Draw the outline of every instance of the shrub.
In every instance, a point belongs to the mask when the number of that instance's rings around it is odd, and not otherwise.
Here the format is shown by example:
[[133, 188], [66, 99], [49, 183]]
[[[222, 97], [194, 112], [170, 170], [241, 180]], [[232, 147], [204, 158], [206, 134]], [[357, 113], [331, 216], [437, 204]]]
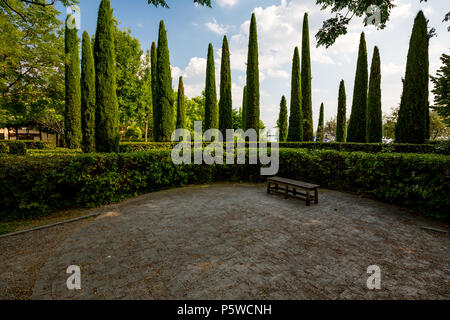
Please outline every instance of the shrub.
[[[41, 216], [62, 208], [75, 207], [91, 207], [121, 201], [129, 197], [170, 187], [188, 184], [227, 181], [265, 181], [260, 175], [260, 165], [176, 165], [172, 163], [169, 150], [150, 151], [119, 154], [74, 154], [70, 156], [21, 157], [5, 156], [0, 158], [0, 204], [0, 221]], [[450, 157], [438, 155], [396, 154], [371, 154], [356, 152], [352, 153], [326, 150], [280, 149], [280, 171], [278, 175], [319, 184], [323, 187], [339, 190], [358, 192], [371, 195], [383, 201], [410, 206], [426, 214], [436, 217], [448, 219], [450, 180], [445, 178], [446, 171], [450, 169]]]
[[125, 134], [126, 139], [135, 140], [141, 139], [143, 134], [141, 129], [139, 127], [133, 126], [129, 128], [128, 128]]
[[2, 143], [4, 142], [0, 143], [0, 154], [8, 154], [9, 152], [9, 147], [7, 143]]
[[27, 146], [25, 142], [19, 141], [11, 141], [8, 143], [9, 149], [9, 154], [14, 155], [26, 155], [27, 153]]

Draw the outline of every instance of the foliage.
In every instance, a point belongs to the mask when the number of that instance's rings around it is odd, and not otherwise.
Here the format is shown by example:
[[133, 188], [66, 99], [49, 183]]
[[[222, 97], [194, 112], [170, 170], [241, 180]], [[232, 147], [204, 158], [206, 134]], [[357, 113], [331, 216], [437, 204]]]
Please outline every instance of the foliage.
[[280, 110], [279, 117], [277, 123], [278, 130], [279, 134], [279, 142], [285, 142], [287, 141], [288, 129], [288, 121], [287, 117], [288, 117], [287, 105], [285, 96], [282, 96], [282, 98], [280, 104]]
[[368, 96], [367, 126], [367, 142], [372, 143], [382, 143], [382, 117], [381, 94], [381, 66], [379, 51], [377, 46], [375, 46], [374, 50], [370, 76]]
[[218, 129], [218, 118], [216, 86], [215, 74], [214, 53], [213, 47], [211, 42], [208, 47], [207, 64], [206, 72], [205, 95], [205, 117], [204, 130], [214, 129]]
[[82, 38], [82, 50], [81, 73], [81, 117], [82, 139], [82, 148], [85, 153], [95, 152], [95, 110], [96, 106], [95, 95], [95, 70], [94, 61], [91, 43], [88, 32], [84, 30]]
[[185, 103], [184, 92], [183, 79], [180, 75], [177, 97], [177, 115], [176, 128], [179, 129], [183, 129], [186, 127], [185, 118]]
[[135, 140], [141, 139], [143, 134], [141, 129], [139, 127], [135, 126], [132, 126], [128, 128], [125, 134], [126, 139]]
[[320, 113], [319, 117], [318, 126], [316, 137], [316, 142], [323, 142], [325, 137], [324, 134], [324, 105], [322, 102], [320, 109]]
[[258, 128], [260, 117], [260, 101], [259, 78], [259, 66], [258, 51], [257, 28], [256, 18], [254, 12], [251, 18], [249, 35], [248, 56], [247, 63], [246, 84], [247, 88], [246, 93], [245, 118], [246, 117], [245, 129], [255, 129], [258, 133]]
[[243, 91], [242, 109], [242, 122], [241, 126], [244, 131], [247, 131], [246, 127], [246, 123], [247, 105], [247, 86], [244, 86]]
[[174, 95], [173, 94], [169, 52], [166, 29], [162, 19], [159, 26], [159, 32], [157, 50], [156, 87], [153, 89], [156, 91], [155, 104], [155, 108], [158, 115], [156, 116], [160, 127], [155, 132], [155, 141], [159, 142], [170, 141], [172, 133], [175, 127]]
[[2, 147], [3, 151], [5, 151], [1, 153], [8, 153], [12, 155], [17, 155], [22, 156], [27, 154], [27, 145], [25, 142], [21, 141], [9, 141], [6, 143], [2, 142], [1, 144], [6, 146], [7, 147]]
[[221, 66], [220, 81], [220, 89], [219, 112], [219, 128], [224, 136], [227, 129], [231, 129], [233, 127], [232, 106], [232, 86], [231, 82], [230, 59], [230, 52], [227, 38], [225, 35], [223, 39], [222, 54]]
[[[7, 221], [23, 218], [30, 218], [48, 214], [58, 209], [73, 207], [89, 207], [121, 201], [129, 197], [170, 187], [196, 183], [208, 183], [222, 181], [264, 181], [259, 174], [260, 165], [174, 165], [171, 159], [170, 150], [155, 150], [151, 151], [117, 154], [75, 154], [63, 156], [20, 157], [4, 156], [0, 157], [0, 186], [3, 191], [0, 195], [0, 220]], [[352, 153], [324, 150], [280, 149], [280, 170], [279, 175], [319, 184], [326, 188], [364, 193], [388, 202], [407, 205], [435, 217], [448, 218], [450, 180], [445, 180], [445, 173], [450, 167], [450, 158], [445, 156], [409, 154], [384, 154]]]
[[335, 117], [325, 122], [325, 126], [324, 124], [324, 138], [328, 141], [336, 141], [337, 123], [337, 118]]
[[[170, 8], [169, 7], [165, 0], [148, 0], [148, 3], [153, 5], [157, 7], [160, 5], [163, 7], [168, 8]], [[211, 7], [211, 0], [196, 0], [192, 1], [196, 4], [199, 4], [205, 6]]]
[[160, 134], [161, 129], [160, 124], [161, 113], [156, 103], [157, 97], [156, 99], [157, 85], [157, 48], [155, 42], [152, 42], [151, 49], [151, 79], [152, 95], [153, 107], [152, 111], [153, 121], [153, 140], [155, 140]]
[[350, 142], [360, 142], [358, 143], [366, 142], [367, 107], [368, 76], [367, 54], [365, 37], [364, 33], [361, 34], [357, 66], [354, 87], [351, 115], [347, 133], [347, 141]]
[[303, 118], [303, 141], [313, 141], [314, 132], [313, 125], [312, 97], [311, 84], [311, 65], [310, 50], [309, 31], [308, 14], [305, 12], [303, 21], [302, 38], [302, 50], [301, 77], [302, 106]]
[[346, 113], [346, 93], [344, 80], [341, 80], [339, 88], [338, 101], [338, 109], [336, 123], [336, 131], [335, 135], [336, 139], [336, 142], [346, 142], [346, 126], [347, 122]]
[[151, 55], [149, 51], [147, 51], [142, 60], [142, 62], [137, 76], [139, 80], [138, 85], [139, 96], [138, 99], [138, 106], [137, 113], [134, 120], [138, 126], [144, 127], [144, 137], [146, 142], [148, 141], [149, 137], [152, 138], [153, 132], [153, 93], [152, 86], [151, 63]]
[[94, 50], [96, 85], [96, 107], [95, 122], [96, 150], [99, 152], [117, 152], [119, 140], [119, 117], [118, 104], [116, 90], [116, 64], [114, 40], [114, 20], [110, 4], [110, 0], [102, 0], [99, 8]]
[[441, 57], [442, 65], [437, 72], [436, 76], [432, 76], [431, 79], [434, 85], [434, 89], [432, 91], [435, 97], [434, 100], [435, 105], [432, 108], [443, 118], [445, 123], [450, 127], [450, 56], [444, 53]]
[[297, 46], [294, 51], [292, 66], [291, 91], [290, 113], [289, 122], [288, 134], [287, 141], [294, 142], [298, 142], [303, 141], [303, 123], [302, 100], [301, 83], [300, 62], [299, 51]]
[[396, 126], [395, 135], [397, 143], [423, 143], [429, 139], [429, 104], [428, 100], [429, 72], [429, 41], [427, 31], [427, 21], [422, 11], [419, 11], [415, 19], [412, 33], [410, 41], [406, 67], [406, 71], [400, 105], [398, 121]]

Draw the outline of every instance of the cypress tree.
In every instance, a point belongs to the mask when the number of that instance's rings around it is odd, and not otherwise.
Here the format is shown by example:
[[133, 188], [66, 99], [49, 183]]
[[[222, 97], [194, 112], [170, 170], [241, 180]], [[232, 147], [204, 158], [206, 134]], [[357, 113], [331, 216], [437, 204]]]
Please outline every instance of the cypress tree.
[[216, 86], [215, 78], [215, 74], [214, 53], [212, 44], [210, 42], [208, 49], [207, 63], [206, 76], [205, 99], [205, 130], [213, 129], [218, 129], [218, 120]]
[[287, 113], [288, 115], [287, 109], [287, 105], [285, 96], [282, 96], [282, 98], [280, 104], [280, 109], [279, 118], [277, 122], [277, 124], [279, 132], [279, 142], [284, 142], [287, 140], [288, 128], [288, 124]]
[[82, 50], [81, 73], [81, 116], [82, 138], [82, 150], [87, 153], [95, 151], [95, 108], [96, 104], [95, 95], [95, 71], [93, 53], [89, 35], [85, 30], [82, 37]]
[[336, 131], [336, 142], [345, 142], [346, 138], [345, 131], [346, 133], [346, 121], [347, 123], [346, 114], [346, 94], [344, 80], [341, 80], [339, 89], [338, 104], [337, 122]]
[[382, 143], [382, 117], [381, 94], [381, 73], [379, 49], [375, 45], [371, 67], [370, 79], [369, 83], [368, 102], [367, 130], [367, 142], [372, 143]]
[[95, 38], [95, 49], [94, 53], [95, 65], [96, 89], [96, 107], [95, 122], [96, 149], [100, 152], [118, 152], [119, 144], [119, 119], [118, 104], [116, 92], [116, 80], [114, 38], [113, 32], [114, 22], [110, 5], [110, 0], [102, 0], [100, 6], [98, 14], [97, 28]]
[[247, 82], [246, 113], [246, 129], [256, 129], [259, 135], [260, 107], [259, 75], [258, 49], [257, 30], [257, 26], [255, 14], [253, 12], [251, 19], [249, 35], [248, 57], [247, 64]]
[[151, 49], [151, 82], [152, 90], [153, 112], [153, 138], [155, 139], [160, 136], [160, 111], [157, 107], [156, 102], [156, 98], [157, 76], [157, 50], [155, 42], [152, 42]]
[[320, 113], [317, 132], [316, 138], [316, 142], [323, 142], [324, 140], [324, 105], [322, 102], [320, 109]]
[[397, 143], [424, 143], [429, 137], [429, 108], [428, 97], [429, 93], [428, 89], [429, 83], [429, 66], [427, 22], [423, 12], [420, 10], [415, 19], [409, 46], [406, 68], [406, 72], [403, 87], [403, 92], [400, 105], [398, 121], [396, 127], [395, 134]]
[[79, 40], [77, 36], [77, 29], [75, 28], [70, 29], [66, 22], [65, 31], [65, 102], [64, 129], [66, 146], [71, 149], [76, 149], [80, 147], [82, 135], [81, 132], [81, 90], [80, 86], [81, 82], [80, 75], [79, 46]]
[[156, 91], [156, 107], [158, 120], [160, 124], [160, 128], [157, 133], [156, 141], [163, 142], [171, 141], [171, 136], [175, 127], [174, 106], [174, 96], [172, 86], [172, 82], [169, 53], [166, 29], [163, 20], [160, 20], [159, 33], [157, 49], [156, 87], [154, 91]]
[[243, 93], [242, 110], [242, 125], [241, 125], [243, 130], [246, 131], [246, 112], [247, 106], [246, 108], [247, 102], [247, 86], [244, 86]]
[[367, 109], [368, 72], [367, 54], [365, 36], [363, 32], [361, 35], [355, 80], [353, 96], [352, 109], [347, 135], [347, 142], [358, 142], [362, 143], [366, 142]]
[[227, 38], [228, 37], [224, 36], [223, 41], [222, 51], [221, 70], [220, 90], [219, 113], [219, 128], [225, 136], [227, 129], [233, 129], [232, 110], [232, 90], [231, 83], [230, 60], [230, 53]]
[[184, 92], [183, 79], [180, 75], [179, 80], [178, 90], [177, 103], [177, 115], [176, 128], [179, 129], [184, 129], [186, 125], [185, 124], [185, 117], [184, 96]]
[[289, 125], [287, 141], [291, 142], [299, 142], [303, 141], [303, 125], [302, 100], [301, 83], [300, 64], [300, 60], [298, 47], [295, 47], [292, 66], [291, 94], [290, 114], [289, 121]]
[[302, 89], [302, 99], [303, 121], [303, 141], [313, 141], [314, 132], [313, 125], [312, 99], [311, 86], [311, 64], [310, 53], [309, 30], [308, 15], [309, 14], [305, 13], [303, 22], [302, 49], [301, 79]]

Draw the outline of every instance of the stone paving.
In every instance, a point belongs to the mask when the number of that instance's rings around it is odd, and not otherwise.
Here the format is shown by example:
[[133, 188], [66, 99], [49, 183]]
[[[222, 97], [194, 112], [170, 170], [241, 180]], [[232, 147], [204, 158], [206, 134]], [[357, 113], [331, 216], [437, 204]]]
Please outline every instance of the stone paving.
[[[416, 216], [403, 209], [358, 196], [334, 191], [321, 190], [321, 203], [307, 208], [304, 202], [296, 199], [285, 200], [282, 196], [267, 195], [264, 184], [223, 184], [210, 186], [197, 186], [152, 193], [109, 207], [110, 211], [80, 228], [64, 241], [43, 266], [34, 287], [33, 299], [400, 299], [450, 299], [449, 234], [427, 231], [420, 227], [424, 225], [449, 230], [447, 225]], [[371, 265], [378, 265], [382, 271], [381, 290], [373, 291], [367, 289], [367, 268]], [[81, 290], [69, 291], [66, 285], [68, 265], [81, 266]]]

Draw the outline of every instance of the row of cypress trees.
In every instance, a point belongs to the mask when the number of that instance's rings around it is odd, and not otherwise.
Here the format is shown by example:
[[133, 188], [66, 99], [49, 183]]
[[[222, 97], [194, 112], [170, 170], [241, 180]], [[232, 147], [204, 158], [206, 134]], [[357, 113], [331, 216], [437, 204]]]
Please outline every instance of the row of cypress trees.
[[116, 92], [115, 58], [113, 32], [114, 22], [110, 5], [110, 0], [102, 0], [99, 8], [97, 26], [93, 51], [88, 32], [83, 32], [82, 43], [81, 74], [80, 70], [79, 49], [79, 41], [76, 28], [69, 28], [67, 22], [65, 30], [65, 90], [66, 94], [64, 123], [65, 127], [65, 136], [66, 146], [71, 149], [82, 148], [84, 152], [118, 152], [119, 139], [118, 106]]

